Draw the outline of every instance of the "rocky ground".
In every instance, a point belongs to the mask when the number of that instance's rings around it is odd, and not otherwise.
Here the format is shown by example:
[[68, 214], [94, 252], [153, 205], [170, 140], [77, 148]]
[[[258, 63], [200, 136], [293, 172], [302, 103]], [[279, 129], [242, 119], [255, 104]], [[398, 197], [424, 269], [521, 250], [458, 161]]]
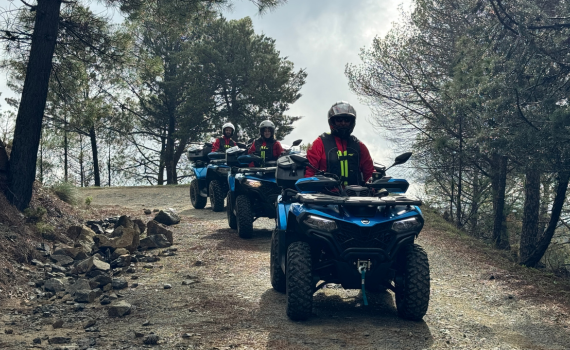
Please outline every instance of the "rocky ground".
[[[408, 322], [398, 318], [391, 292], [368, 295], [370, 306], [363, 306], [359, 291], [342, 289], [331, 286], [316, 293], [312, 317], [306, 322], [290, 322], [285, 314], [285, 296], [272, 290], [269, 281], [269, 249], [272, 220], [260, 220], [254, 225], [257, 229], [252, 240], [242, 240], [227, 226], [225, 213], [214, 213], [208, 208], [194, 211], [188, 201], [188, 186], [157, 188], [83, 189], [80, 195], [93, 197], [92, 205], [114, 215], [128, 214], [146, 223], [155, 217], [152, 209], [174, 208], [182, 218], [179, 224], [167, 227], [173, 232], [174, 243], [171, 247], [146, 251], [128, 272], [123, 270], [118, 276], [127, 282], [128, 288], [102, 291], [112, 302], [103, 306], [99, 297], [91, 303], [76, 302], [66, 293], [30, 300], [15, 297], [2, 300], [0, 325], [0, 348], [17, 349], [39, 348], [52, 349], [138, 349], [150, 347], [168, 349], [333, 349], [348, 348], [373, 349], [570, 349], [570, 303], [565, 282], [553, 276], [536, 273], [514, 266], [476, 242], [436, 229], [428, 223], [418, 240], [429, 254], [432, 280], [432, 293], [429, 310], [423, 322]], [[131, 304], [129, 313], [121, 317], [110, 317], [109, 309], [120, 302]], [[28, 266], [29, 273], [37, 272], [39, 266]], [[144, 209], [150, 209], [151, 214], [144, 214]]]

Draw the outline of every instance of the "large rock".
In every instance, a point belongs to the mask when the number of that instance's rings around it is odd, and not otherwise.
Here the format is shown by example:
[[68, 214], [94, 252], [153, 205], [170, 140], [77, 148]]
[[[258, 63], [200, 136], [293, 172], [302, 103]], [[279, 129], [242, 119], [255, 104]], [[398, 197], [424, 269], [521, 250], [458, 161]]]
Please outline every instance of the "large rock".
[[90, 290], [86, 289], [88, 290], [80, 290], [76, 291], [74, 301], [80, 303], [91, 303], [96, 300], [97, 295], [95, 294], [97, 294], [94, 290]]
[[164, 248], [168, 247], [172, 245], [167, 238], [167, 237], [161, 234], [157, 234], [159, 235], [154, 235], [148, 236], [142, 240], [140, 242], [140, 249]]
[[120, 268], [129, 266], [131, 262], [131, 256], [127, 254], [126, 254], [124, 255], [123, 255], [114, 260], [110, 263], [112, 269], [113, 268]]
[[127, 249], [123, 248], [119, 248], [114, 251], [113, 252], [111, 256], [111, 260], [114, 260], [118, 258], [123, 255], [129, 254], [130, 253]]
[[180, 222], [180, 218], [178, 214], [171, 208], [167, 208], [169, 209], [159, 211], [159, 213], [155, 216], [154, 220], [160, 223], [162, 223], [169, 226], [172, 225], [178, 224]]
[[128, 282], [123, 278], [113, 278], [112, 281], [112, 288], [115, 290], [119, 290], [124, 289], [128, 287]]
[[[93, 237], [96, 235], [89, 227], [85, 226], [70, 226], [67, 232], [67, 236], [71, 238], [81, 245], [82, 251], [88, 255], [93, 251], [94, 243]], [[76, 256], [74, 259], [79, 259], [81, 258]]]
[[112, 278], [108, 275], [99, 275], [89, 280], [89, 285], [91, 289], [100, 288], [104, 287], [106, 285], [111, 283], [112, 282]]
[[89, 280], [82, 278], [80, 278], [75, 281], [75, 283], [69, 285], [66, 289], [69, 294], [73, 295], [79, 290], [89, 290], [93, 288], [91, 288]]
[[74, 259], [67, 255], [55, 254], [54, 254], [50, 256], [51, 260], [59, 265], [64, 266], [68, 266], [74, 263]]
[[141, 219], [137, 218], [132, 220], [135, 225], [138, 226], [141, 234], [144, 233], [146, 226], [144, 222]]
[[65, 255], [75, 260], [82, 260], [87, 258], [88, 257], [86, 253], [90, 253], [85, 251], [83, 247], [72, 247], [64, 245], [60, 245], [55, 248], [53, 253], [51, 254], [54, 255]]
[[109, 271], [111, 266], [107, 263], [100, 260], [95, 257], [91, 257], [82, 261], [72, 270], [72, 273], [77, 274], [87, 273], [94, 270]]
[[110, 238], [105, 235], [96, 235], [94, 239], [99, 249], [109, 248], [113, 250], [120, 248], [125, 248], [130, 252], [134, 252], [137, 248], [140, 242], [140, 235], [138, 227], [120, 227], [114, 230], [121, 230], [121, 235], [117, 237]]
[[147, 223], [147, 234], [148, 236], [160, 234], [164, 235], [172, 245], [173, 243], [173, 232], [158, 222], [154, 220], [152, 220]]
[[64, 284], [61, 279], [52, 278], [47, 280], [44, 283], [44, 290], [48, 292], [57, 293], [57, 292], [65, 290], [65, 288]]
[[110, 306], [108, 310], [108, 315], [111, 317], [121, 317], [130, 314], [131, 310], [131, 304], [130, 304], [125, 301], [120, 301]]

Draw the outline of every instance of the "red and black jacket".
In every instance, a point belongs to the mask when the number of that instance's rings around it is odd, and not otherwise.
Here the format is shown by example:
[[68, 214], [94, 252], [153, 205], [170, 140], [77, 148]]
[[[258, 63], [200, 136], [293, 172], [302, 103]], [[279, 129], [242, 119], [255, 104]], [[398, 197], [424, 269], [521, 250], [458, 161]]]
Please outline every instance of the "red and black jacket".
[[226, 150], [236, 145], [235, 140], [234, 142], [231, 138], [224, 136], [217, 139], [216, 140], [212, 147], [212, 152], [216, 152], [220, 150], [220, 149], [225, 151]]
[[248, 154], [253, 154], [259, 156], [263, 159], [263, 164], [267, 161], [277, 160], [283, 151], [283, 149], [279, 141], [273, 139], [266, 141], [262, 138], [258, 138], [260, 139], [255, 140], [248, 152]]
[[[319, 169], [335, 174], [341, 178], [344, 185], [361, 185], [371, 177], [374, 170], [373, 163], [367, 147], [354, 136], [350, 136], [348, 140], [341, 139], [328, 133], [324, 133], [313, 142], [307, 153], [307, 158], [312, 165]], [[312, 168], [307, 167], [305, 175], [307, 177], [314, 176], [315, 172]]]

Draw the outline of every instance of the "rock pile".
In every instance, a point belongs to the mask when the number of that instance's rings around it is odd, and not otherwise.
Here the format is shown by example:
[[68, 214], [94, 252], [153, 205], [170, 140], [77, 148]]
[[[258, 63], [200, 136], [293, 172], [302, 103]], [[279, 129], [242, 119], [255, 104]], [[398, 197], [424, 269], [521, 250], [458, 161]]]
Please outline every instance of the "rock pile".
[[[129, 282], [121, 275], [137, 272], [137, 263], [154, 262], [160, 260], [159, 256], [144, 254], [147, 249], [170, 247], [173, 243], [173, 232], [166, 225], [154, 220], [150, 221], [146, 224], [140, 219], [132, 219], [126, 215], [99, 220], [86, 221], [86, 225], [69, 227], [67, 234], [74, 242], [73, 246], [61, 244], [51, 245], [43, 243], [36, 247], [49, 261], [48, 263], [33, 259], [32, 264], [43, 270], [43, 277], [34, 282], [36, 297], [51, 299], [64, 299], [66, 303], [76, 305], [76, 309], [82, 309], [82, 304], [92, 303], [97, 300], [103, 305], [111, 304], [108, 311], [110, 317], [120, 317], [131, 313], [131, 305], [125, 301], [119, 301], [114, 291], [128, 288]], [[168, 225], [177, 223], [181, 220], [172, 209], [158, 212], [156, 218], [162, 222], [168, 222]], [[173, 255], [176, 249], [159, 252], [161, 256]]]

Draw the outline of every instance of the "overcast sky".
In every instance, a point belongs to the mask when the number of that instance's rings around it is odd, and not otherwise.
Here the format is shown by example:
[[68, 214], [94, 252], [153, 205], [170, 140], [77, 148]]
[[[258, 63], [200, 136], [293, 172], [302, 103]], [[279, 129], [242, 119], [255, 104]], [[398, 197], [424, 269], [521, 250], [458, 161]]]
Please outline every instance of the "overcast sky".
[[[302, 120], [295, 124], [296, 128], [284, 141], [289, 144], [294, 140], [300, 138], [305, 142], [311, 142], [320, 134], [328, 130], [326, 115], [329, 108], [335, 101], [346, 100], [355, 106], [358, 115], [356, 128], [354, 134], [368, 146], [375, 161], [385, 164], [389, 164], [395, 155], [407, 150], [392, 151], [389, 144], [385, 143], [369, 122], [371, 115], [370, 109], [359, 102], [357, 97], [348, 89], [348, 81], [344, 74], [345, 64], [361, 62], [358, 55], [362, 47], [370, 47], [374, 37], [385, 35], [394, 21], [399, 20], [399, 6], [409, 10], [411, 0], [394, 1], [390, 0], [290, 0], [285, 4], [262, 16], [258, 15], [256, 7], [246, 0], [235, 0], [232, 11], [223, 13], [228, 19], [236, 19], [248, 16], [252, 18], [256, 32], [265, 34], [275, 39], [278, 50], [292, 61], [297, 69], [304, 68], [308, 74], [306, 82], [301, 91], [302, 96], [291, 108], [289, 114], [304, 116]], [[5, 108], [6, 104], [3, 98], [14, 95], [5, 87], [6, 72], [0, 72], [0, 90], [2, 97], [0, 104]], [[10, 6], [10, 0], [0, 0], [0, 8]], [[20, 1], [14, 1], [12, 6], [20, 6]]]

